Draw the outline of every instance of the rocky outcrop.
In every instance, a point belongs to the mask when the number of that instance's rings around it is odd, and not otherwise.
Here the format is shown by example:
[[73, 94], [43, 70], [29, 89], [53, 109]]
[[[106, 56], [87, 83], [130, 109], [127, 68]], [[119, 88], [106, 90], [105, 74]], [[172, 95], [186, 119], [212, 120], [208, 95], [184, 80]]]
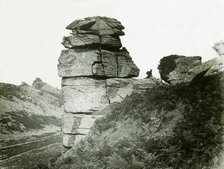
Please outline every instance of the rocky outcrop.
[[[63, 111], [63, 98], [62, 94], [57, 94], [52, 92], [59, 90], [53, 87], [39, 79], [36, 79], [33, 84], [33, 87], [24, 82], [19, 86], [11, 84], [4, 83], [0, 83], [0, 108], [0, 138], [4, 138], [8, 134], [15, 132], [27, 132], [34, 129], [41, 130], [45, 127], [50, 126], [53, 128], [58, 129], [61, 124], [60, 124]], [[47, 86], [52, 90], [47, 90], [46, 86]], [[1, 134], [5, 134], [3, 137]]]
[[119, 36], [124, 34], [122, 30], [124, 29], [120, 22], [115, 19], [103, 17], [91, 17], [81, 20], [77, 20], [70, 24], [67, 29], [74, 31], [69, 37], [64, 37], [62, 43], [67, 50], [63, 50], [59, 59], [58, 69], [59, 71], [59, 76], [64, 77], [70, 77], [83, 76], [94, 77], [99, 76], [104, 77], [137, 77], [139, 74], [139, 70], [132, 60], [127, 50], [124, 48], [121, 49], [122, 45]]
[[182, 57], [175, 59], [176, 68], [174, 70], [169, 73], [168, 78], [168, 82], [172, 84], [180, 83], [181, 82], [186, 81], [187, 76], [189, 71], [196, 66], [202, 65], [201, 64], [201, 57], [197, 56], [192, 56], [194, 57]]
[[[219, 72], [224, 71], [224, 42], [220, 41], [222, 42], [215, 43], [213, 47], [217, 53], [218, 53], [219, 57], [214, 58], [203, 63], [201, 61], [201, 57], [197, 56], [191, 57], [179, 56], [175, 55], [171, 55], [161, 59], [159, 67], [160, 69], [161, 78], [167, 82], [173, 84], [175, 84], [185, 82], [190, 82], [198, 75], [203, 72], [205, 72], [203, 76], [208, 76], [213, 75]], [[173, 64], [168, 64], [168, 63], [172, 63]], [[170, 67], [168, 66], [173, 65]]]
[[158, 83], [158, 79], [151, 78], [139, 80], [131, 78], [139, 76], [139, 69], [134, 63], [126, 48], [122, 47], [122, 46], [119, 36], [124, 35], [122, 24], [114, 18], [98, 17], [90, 17], [80, 20], [76, 20], [66, 27], [67, 29], [72, 30], [72, 36], [64, 37], [62, 43], [67, 50], [62, 50], [59, 60], [58, 68], [59, 76], [62, 77], [62, 88], [64, 96], [64, 110], [65, 112], [62, 119], [63, 123], [62, 128], [63, 136], [63, 145], [66, 147], [70, 147], [73, 145], [78, 143], [88, 132], [96, 119], [103, 115], [96, 114], [111, 103], [118, 102], [134, 92], [139, 92], [147, 89]]
[[217, 52], [219, 56], [224, 56], [224, 41], [220, 41], [220, 42], [215, 43], [213, 47], [213, 49]]
[[44, 82], [39, 78], [38, 77], [33, 81], [32, 86], [33, 87], [42, 91], [47, 92], [48, 92], [48, 93], [60, 98], [62, 96], [62, 92], [61, 90], [50, 85]]

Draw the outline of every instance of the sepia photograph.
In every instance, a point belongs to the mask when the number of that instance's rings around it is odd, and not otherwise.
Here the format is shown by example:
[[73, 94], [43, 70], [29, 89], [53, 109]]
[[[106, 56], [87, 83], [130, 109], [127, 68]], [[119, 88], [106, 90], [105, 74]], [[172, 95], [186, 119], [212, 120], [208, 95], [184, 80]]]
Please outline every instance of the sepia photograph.
[[0, 0], [0, 152], [0, 169], [224, 169], [224, 15], [224, 0], [65, 0]]

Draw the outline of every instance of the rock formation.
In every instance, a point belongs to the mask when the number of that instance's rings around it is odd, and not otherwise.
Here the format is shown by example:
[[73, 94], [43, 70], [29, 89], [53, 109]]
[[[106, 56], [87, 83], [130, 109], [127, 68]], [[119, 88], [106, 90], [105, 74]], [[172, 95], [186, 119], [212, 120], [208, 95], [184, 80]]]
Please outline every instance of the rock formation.
[[197, 66], [201, 65], [201, 57], [197, 56], [192, 56], [190, 57], [182, 57], [175, 59], [176, 68], [172, 71], [169, 73], [168, 77], [168, 81], [172, 84], [180, 83], [181, 82], [186, 81], [187, 76], [189, 71], [196, 66]]
[[215, 43], [213, 47], [213, 49], [217, 52], [219, 56], [224, 56], [224, 41], [220, 41], [220, 42]]
[[53, 87], [50, 85], [42, 81], [43, 80], [37, 77], [34, 81], [33, 80], [32, 87], [33, 87], [40, 90], [47, 92], [58, 97], [61, 97], [62, 95], [62, 91], [60, 89]]
[[98, 17], [90, 17], [80, 20], [76, 20], [66, 27], [67, 29], [72, 30], [71, 36], [64, 37], [62, 43], [67, 50], [62, 50], [58, 66], [59, 76], [62, 77], [62, 88], [64, 95], [64, 110], [62, 130], [63, 134], [63, 145], [66, 147], [70, 147], [73, 145], [78, 143], [89, 131], [95, 120], [101, 116], [96, 113], [104, 108], [111, 103], [122, 101], [127, 96], [136, 91], [146, 90], [158, 81], [154, 78], [137, 80], [132, 78], [139, 76], [139, 70], [132, 60], [127, 49], [122, 46], [119, 36], [124, 35], [122, 24], [118, 20], [111, 18], [96, 16]]
[[[58, 129], [61, 124], [61, 117], [63, 113], [63, 98], [62, 94], [57, 94], [52, 92], [54, 88], [56, 92], [59, 89], [57, 89], [42, 81], [42, 83], [49, 87], [51, 92], [46, 90], [42, 90], [42, 88], [38, 88], [31, 86], [24, 82], [19, 86], [11, 84], [4, 83], [0, 83], [0, 138], [2, 139], [6, 136], [2, 136], [1, 134], [10, 134], [14, 132], [26, 132], [35, 129], [42, 130], [44, 127], [51, 126]], [[57, 127], [53, 126], [57, 123]]]
[[174, 84], [185, 82], [190, 82], [199, 74], [205, 71], [205, 76], [207, 76], [212, 75], [224, 70], [224, 43], [222, 40], [221, 42], [215, 43], [213, 47], [214, 50], [218, 53], [219, 57], [216, 57], [207, 61], [203, 63], [201, 61], [201, 57], [197, 56], [189, 57], [175, 55], [171, 55], [163, 58], [164, 59], [161, 59], [159, 67], [161, 76], [162, 79], [169, 83]]

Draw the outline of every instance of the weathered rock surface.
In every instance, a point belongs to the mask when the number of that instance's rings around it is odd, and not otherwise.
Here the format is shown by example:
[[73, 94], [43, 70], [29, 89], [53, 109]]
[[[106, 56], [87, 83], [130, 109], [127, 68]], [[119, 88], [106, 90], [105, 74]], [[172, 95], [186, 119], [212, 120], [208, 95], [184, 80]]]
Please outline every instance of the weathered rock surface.
[[195, 57], [182, 57], [178, 58], [175, 60], [176, 66], [176, 68], [171, 72], [170, 73], [168, 77], [168, 81], [173, 84], [177, 83], [184, 82], [186, 77], [187, 77], [187, 74], [189, 71], [190, 70], [196, 66], [200, 65], [201, 63], [201, 57], [197, 56], [193, 56]]
[[139, 70], [132, 60], [132, 59], [127, 51], [128, 50], [123, 49], [119, 51], [114, 51], [114, 52], [106, 50], [84, 50], [70, 49], [68, 50], [63, 50], [59, 59], [58, 69], [59, 73], [59, 76], [64, 77], [90, 76], [94, 76], [115, 77], [137, 77], [139, 74]]
[[214, 58], [205, 62], [200, 65], [197, 66], [193, 68], [188, 71], [186, 76], [184, 80], [186, 81], [184, 82], [190, 82], [194, 77], [200, 73], [201, 73], [207, 70], [207, 73], [206, 71], [205, 76], [213, 75], [219, 72], [224, 71], [224, 62], [223, 57], [216, 57], [218, 58]]
[[105, 36], [100, 36], [100, 41], [102, 49], [113, 50], [111, 51], [119, 49], [123, 46], [122, 45], [120, 39], [118, 36], [104, 35]]
[[134, 63], [127, 50], [123, 48], [119, 36], [124, 34], [123, 30], [124, 28], [120, 22], [113, 18], [99, 17], [90, 17], [82, 20], [76, 20], [66, 27], [73, 32], [70, 37], [64, 37], [62, 44], [69, 50], [62, 50], [59, 60], [58, 68], [59, 76], [62, 77], [62, 89], [64, 96], [64, 109], [65, 113], [62, 119], [62, 131], [64, 135], [63, 144], [64, 146], [69, 147], [76, 144], [86, 135], [87, 135], [95, 120], [103, 115], [96, 114], [111, 103], [120, 101], [132, 93], [137, 90], [145, 90], [156, 84], [151, 78], [142, 80], [132, 79], [130, 78], [139, 76], [139, 69]]
[[109, 99], [110, 103], [119, 102], [120, 102], [126, 97], [130, 95], [135, 92], [141, 92], [151, 88], [156, 85], [161, 83], [161, 80], [154, 78], [136, 79], [131, 79], [133, 78], [128, 79], [124, 78], [111, 78], [113, 79], [108, 79], [106, 80], [107, 90], [107, 95]]
[[113, 52], [105, 50], [102, 50], [101, 52], [102, 62], [105, 74], [108, 77], [118, 77], [118, 69], [117, 58], [118, 52]]
[[72, 36], [66, 37], [63, 38], [63, 40], [62, 44], [63, 44], [65, 48], [69, 48], [69, 49], [73, 48], [90, 47], [99, 47], [100, 45], [100, 40], [99, 36], [95, 35], [83, 34], [72, 34]]
[[[216, 74], [220, 72], [224, 71], [224, 42], [223, 41], [216, 43], [213, 47], [213, 48], [217, 53], [220, 56], [207, 61], [203, 63], [201, 61], [201, 57], [186, 57], [182, 56], [178, 57], [173, 57], [170, 59], [174, 59], [175, 63], [175, 69], [173, 70], [167, 75], [168, 79], [167, 81], [173, 84], [185, 82], [190, 82], [198, 75], [204, 72], [205, 72], [204, 76], [207, 76]], [[168, 57], [165, 59], [169, 59]], [[172, 62], [168, 62], [166, 63], [170, 63]], [[161, 77], [163, 76], [162, 74]]]
[[73, 22], [65, 28], [71, 30], [75, 33], [84, 34], [88, 34], [107, 35], [116, 35], [121, 36], [119, 35], [124, 35], [124, 32], [121, 30], [124, 29], [124, 28], [118, 20], [112, 18], [104, 17], [96, 16], [98, 17], [91, 17], [85, 18], [82, 20], [77, 20]]
[[104, 64], [105, 75], [109, 77], [137, 77], [139, 74], [139, 70], [132, 60], [132, 59], [126, 49], [122, 49], [122, 50], [118, 52], [114, 52], [103, 50], [101, 51], [103, 66]]
[[137, 77], [139, 75], [139, 71], [140, 71], [136, 65], [134, 63], [128, 52], [124, 47], [121, 51], [122, 52], [119, 52], [117, 56], [118, 70], [118, 77]]
[[[106, 94], [106, 87], [105, 80], [101, 80], [88, 78], [81, 77], [83, 78], [77, 78], [67, 79], [62, 82], [63, 86], [62, 85], [62, 89], [64, 93], [64, 108], [66, 112], [75, 113], [91, 113], [97, 111], [98, 111], [103, 108], [109, 103]], [[69, 84], [74, 84], [72, 85], [67, 85]]]
[[62, 118], [63, 123], [62, 124], [62, 132], [66, 134], [76, 134], [74, 135], [82, 134], [80, 135], [85, 134], [83, 135], [87, 134], [97, 118], [102, 117], [100, 116], [94, 115], [78, 114], [64, 113], [64, 114]]
[[100, 55], [100, 51], [98, 50], [74, 50], [70, 49], [68, 50], [62, 50], [61, 55], [59, 59], [58, 70], [60, 78], [61, 77], [65, 77], [84, 76], [92, 76], [93, 74], [92, 65], [96, 62], [102, 61], [101, 60]]

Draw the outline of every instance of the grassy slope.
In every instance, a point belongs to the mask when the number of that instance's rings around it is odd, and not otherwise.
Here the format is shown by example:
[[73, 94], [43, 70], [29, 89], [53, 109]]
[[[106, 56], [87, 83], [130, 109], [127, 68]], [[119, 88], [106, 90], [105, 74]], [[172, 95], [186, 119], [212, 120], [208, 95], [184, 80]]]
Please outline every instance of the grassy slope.
[[12, 133], [15, 131], [23, 132], [32, 129], [43, 129], [47, 125], [53, 125], [60, 126], [60, 119], [53, 115], [49, 114], [48, 110], [57, 113], [56, 110], [62, 111], [62, 104], [63, 106], [62, 96], [58, 95], [54, 95], [51, 93], [36, 89], [28, 85], [26, 86], [17, 86], [12, 84], [0, 83], [0, 101], [1, 105], [0, 116], [0, 134], [5, 134]]
[[59, 158], [52, 168], [68, 169], [72, 168], [79, 169], [102, 169], [100, 168], [114, 169], [178, 169], [182, 168], [187, 169], [195, 169], [208, 168], [214, 164], [222, 148], [223, 124], [222, 120], [223, 106], [223, 99], [221, 95], [223, 90], [220, 84], [224, 82], [218, 75], [195, 80], [192, 84], [181, 84], [174, 86], [170, 86], [166, 85], [158, 86], [142, 94], [134, 94], [128, 97], [122, 102], [111, 106], [109, 111], [103, 112], [107, 114], [102, 118], [96, 121], [96, 123], [88, 137], [84, 140], [76, 147], [70, 150], [65, 154]]
[[34, 129], [42, 129], [47, 125], [51, 125], [60, 126], [61, 123], [59, 119], [54, 116], [47, 116], [31, 114], [31, 116], [29, 113], [22, 111], [19, 111], [15, 112], [5, 112], [1, 114], [0, 123], [0, 132], [1, 133], [5, 134], [14, 132], [16, 131], [23, 132], [27, 130]]

